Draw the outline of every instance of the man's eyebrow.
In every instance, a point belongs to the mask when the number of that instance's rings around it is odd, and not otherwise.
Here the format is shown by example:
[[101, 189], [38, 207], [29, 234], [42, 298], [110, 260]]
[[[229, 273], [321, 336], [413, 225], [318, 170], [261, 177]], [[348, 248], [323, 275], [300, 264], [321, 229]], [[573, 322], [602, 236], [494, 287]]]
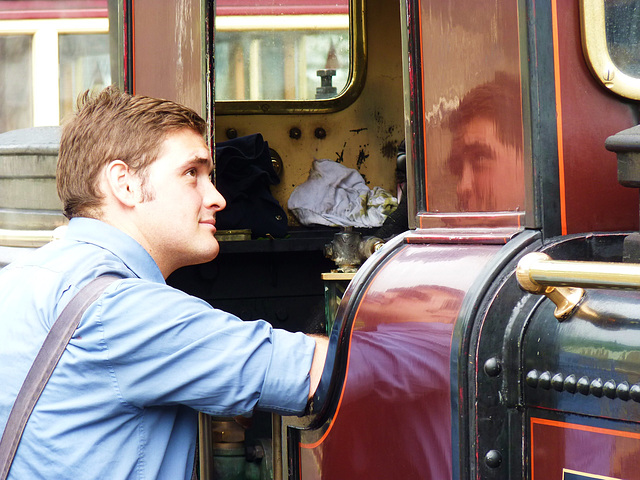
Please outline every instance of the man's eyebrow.
[[195, 155], [191, 160], [191, 162], [198, 164], [207, 164], [211, 163], [211, 160], [207, 157]]
[[460, 153], [465, 161], [472, 161], [476, 158], [481, 157], [490, 157], [494, 155], [494, 150], [491, 146], [484, 143], [479, 142], [475, 142], [470, 144], [466, 144]]
[[202, 165], [211, 168], [212, 171], [213, 169], [213, 163], [211, 159], [209, 157], [197, 155], [195, 155], [191, 158], [186, 162], [185, 161], [185, 166], [197, 166]]

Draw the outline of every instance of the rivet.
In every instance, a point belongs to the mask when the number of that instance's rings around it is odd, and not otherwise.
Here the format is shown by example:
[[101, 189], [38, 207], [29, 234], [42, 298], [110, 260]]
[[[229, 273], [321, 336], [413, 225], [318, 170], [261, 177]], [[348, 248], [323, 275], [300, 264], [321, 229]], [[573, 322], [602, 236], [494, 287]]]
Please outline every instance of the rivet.
[[488, 467], [492, 468], [496, 468], [500, 466], [502, 461], [502, 457], [499, 451], [495, 450], [490, 450], [486, 453], [485, 458], [485, 463]]
[[551, 374], [549, 371], [545, 371], [540, 375], [539, 380], [539, 386], [545, 390], [549, 390], [551, 386]]
[[629, 390], [629, 386], [628, 382], [624, 381], [617, 385], [616, 390], [617, 397], [624, 401], [628, 401], [630, 399]]
[[302, 134], [300, 128], [296, 127], [292, 127], [289, 132], [289, 137], [296, 140], [301, 138]]
[[539, 376], [539, 372], [534, 369], [529, 372], [528, 373], [525, 379], [526, 382], [530, 387], [535, 388], [538, 386]]
[[551, 385], [553, 389], [560, 392], [563, 390], [564, 386], [564, 376], [560, 373], [558, 373], [552, 377], [551, 381]]
[[609, 380], [603, 384], [603, 392], [605, 396], [611, 399], [615, 399], [616, 397], [616, 384], [614, 380]]
[[588, 377], [584, 376], [578, 380], [577, 385], [577, 391], [582, 394], [584, 395], [588, 395], [589, 394], [589, 390], [590, 382]]
[[323, 139], [327, 136], [325, 128], [319, 127], [315, 129], [314, 133], [315, 137], [319, 139]]
[[487, 375], [491, 377], [495, 377], [499, 375], [502, 371], [502, 367], [500, 362], [497, 358], [493, 357], [485, 362], [484, 366], [484, 370]]
[[603, 391], [603, 383], [601, 379], [600, 378], [596, 378], [591, 382], [589, 392], [593, 395], [597, 397], [602, 397]]
[[572, 394], [576, 393], [577, 387], [577, 380], [575, 374], [571, 374], [565, 378], [564, 385], [564, 389], [568, 392]]
[[630, 389], [630, 395], [631, 399], [637, 402], [640, 402], [640, 385], [638, 384], [634, 384]]

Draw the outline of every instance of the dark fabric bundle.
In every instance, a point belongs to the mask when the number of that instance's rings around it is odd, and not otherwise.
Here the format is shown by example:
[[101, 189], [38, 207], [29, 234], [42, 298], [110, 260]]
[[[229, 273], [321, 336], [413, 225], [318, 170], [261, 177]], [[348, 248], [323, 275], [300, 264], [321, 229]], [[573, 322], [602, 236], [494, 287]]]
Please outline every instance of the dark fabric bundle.
[[218, 230], [251, 229], [253, 237], [270, 235], [274, 237], [284, 237], [287, 233], [287, 217], [282, 207], [270, 192], [270, 185], [276, 185], [280, 181], [273, 167], [268, 144], [259, 133], [222, 142], [216, 144], [216, 186], [227, 202], [226, 208], [215, 216]]

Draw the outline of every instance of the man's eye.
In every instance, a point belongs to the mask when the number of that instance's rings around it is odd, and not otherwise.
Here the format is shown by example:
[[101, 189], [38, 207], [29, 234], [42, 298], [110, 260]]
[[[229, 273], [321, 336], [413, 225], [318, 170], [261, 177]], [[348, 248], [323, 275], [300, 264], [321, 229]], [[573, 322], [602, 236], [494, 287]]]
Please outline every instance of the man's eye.
[[195, 168], [191, 169], [186, 172], [186, 175], [194, 177], [197, 176], [197, 172]]
[[479, 155], [474, 158], [473, 162], [474, 168], [480, 170], [488, 168], [492, 166], [495, 162], [495, 157], [488, 155]]

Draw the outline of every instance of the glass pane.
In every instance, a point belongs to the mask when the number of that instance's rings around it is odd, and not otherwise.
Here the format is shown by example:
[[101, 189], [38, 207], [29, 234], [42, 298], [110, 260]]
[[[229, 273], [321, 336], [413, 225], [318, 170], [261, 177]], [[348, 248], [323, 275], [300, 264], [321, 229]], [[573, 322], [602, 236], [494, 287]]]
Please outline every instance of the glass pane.
[[0, 133], [15, 129], [26, 128], [32, 125], [33, 120], [32, 111], [32, 96], [31, 80], [32, 76], [31, 61], [32, 37], [28, 35], [12, 35], [4, 36], [0, 35]]
[[87, 90], [99, 90], [111, 84], [109, 45], [109, 39], [108, 34], [61, 34], [59, 38], [59, 66], [60, 118], [73, 111], [78, 94]]
[[640, 77], [640, 0], [607, 0], [605, 4], [606, 41], [610, 56], [617, 68], [628, 75], [635, 77]]
[[456, 4], [465, 15], [450, 15], [447, 4], [436, 0], [423, 0], [421, 4], [422, 72], [429, 72], [423, 78], [425, 135], [424, 154], [427, 197], [425, 204], [418, 207], [430, 213], [510, 211], [525, 211], [525, 178], [524, 135], [521, 92], [518, 11], [518, 2], [494, 2], [489, 9], [485, 3], [474, 0], [458, 0]]
[[320, 1], [302, 0], [219, 0], [216, 4], [216, 72], [216, 100], [311, 100], [337, 97], [347, 84], [350, 72], [349, 35], [349, 0]]
[[[77, 96], [83, 90], [112, 83], [112, 79], [109, 49], [109, 11], [108, 0], [13, 0], [0, 2], [0, 131], [31, 127], [58, 125], [62, 117], [71, 110]], [[112, 0], [112, 9], [118, 5]]]

